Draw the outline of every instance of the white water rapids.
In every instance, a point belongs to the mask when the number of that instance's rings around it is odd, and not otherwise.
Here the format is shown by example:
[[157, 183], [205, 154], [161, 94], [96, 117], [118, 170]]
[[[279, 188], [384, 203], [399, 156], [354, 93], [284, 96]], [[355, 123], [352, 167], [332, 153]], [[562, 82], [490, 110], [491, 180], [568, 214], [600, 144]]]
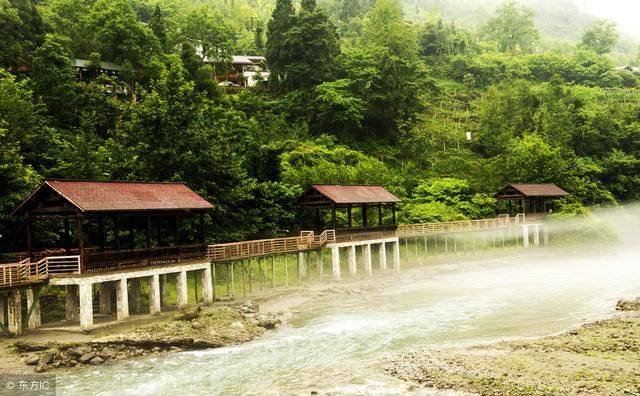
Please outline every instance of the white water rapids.
[[154, 356], [97, 367], [89, 367], [59, 377], [58, 392], [64, 395], [118, 395], [307, 394], [313, 392], [339, 394], [398, 394], [410, 392], [407, 385], [386, 375], [377, 362], [385, 355], [427, 345], [436, 346], [491, 341], [513, 337], [541, 336], [566, 330], [583, 322], [607, 316], [612, 312], [618, 298], [640, 296], [639, 253], [631, 245], [624, 250], [586, 254], [577, 252], [561, 253], [556, 250], [532, 249], [529, 255], [516, 251], [508, 257], [488, 257], [462, 263], [428, 264], [386, 277], [384, 288], [332, 299], [325, 304], [312, 304], [288, 326], [260, 340], [233, 347]]

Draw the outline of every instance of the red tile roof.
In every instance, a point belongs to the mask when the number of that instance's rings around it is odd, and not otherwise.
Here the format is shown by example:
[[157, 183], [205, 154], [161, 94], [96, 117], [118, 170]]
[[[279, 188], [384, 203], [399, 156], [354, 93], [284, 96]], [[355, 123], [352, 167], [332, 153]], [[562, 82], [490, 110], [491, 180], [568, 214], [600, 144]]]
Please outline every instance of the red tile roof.
[[[126, 182], [47, 180], [32, 196], [33, 198], [39, 190], [46, 186], [50, 187], [83, 212], [125, 211], [203, 210], [211, 209], [215, 207], [184, 184], [178, 183]], [[28, 199], [21, 207], [29, 201]]]
[[547, 183], [545, 184], [510, 184], [510, 186], [519, 192], [526, 197], [559, 197], [571, 195], [556, 185], [552, 183]]
[[312, 185], [311, 189], [314, 189], [336, 204], [363, 204], [386, 203], [396, 203], [401, 202], [401, 200], [381, 186], [369, 185]]

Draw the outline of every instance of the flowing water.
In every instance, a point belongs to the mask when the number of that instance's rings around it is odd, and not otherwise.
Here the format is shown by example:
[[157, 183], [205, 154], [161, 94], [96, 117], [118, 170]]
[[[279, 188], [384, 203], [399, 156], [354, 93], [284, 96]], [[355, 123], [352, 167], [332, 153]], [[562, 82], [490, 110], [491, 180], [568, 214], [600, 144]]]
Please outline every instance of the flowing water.
[[313, 304], [286, 327], [261, 340], [234, 347], [156, 356], [99, 367], [87, 368], [61, 377], [59, 386], [60, 394], [141, 395], [253, 394], [309, 394], [313, 391], [341, 394], [399, 394], [409, 392], [407, 385], [386, 375], [378, 362], [383, 356], [424, 345], [437, 346], [482, 342], [513, 337], [541, 336], [562, 331], [586, 321], [603, 317], [611, 313], [618, 297], [640, 295], [640, 273], [637, 269], [639, 255], [634, 251], [593, 254], [561, 254], [556, 251], [539, 249], [532, 255], [517, 254], [507, 257], [479, 259], [462, 263], [428, 264], [386, 277], [384, 288], [336, 298]]

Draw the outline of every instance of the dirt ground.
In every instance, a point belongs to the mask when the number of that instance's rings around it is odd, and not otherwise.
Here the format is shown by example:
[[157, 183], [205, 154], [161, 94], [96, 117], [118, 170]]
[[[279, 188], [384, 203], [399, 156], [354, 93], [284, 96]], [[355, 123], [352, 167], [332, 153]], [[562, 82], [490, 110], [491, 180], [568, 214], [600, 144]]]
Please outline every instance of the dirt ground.
[[640, 311], [622, 313], [613, 318], [584, 325], [578, 329], [558, 335], [533, 340], [515, 341], [453, 349], [437, 350], [428, 349], [408, 353], [392, 358], [386, 368], [389, 373], [404, 380], [418, 383], [425, 387], [456, 390], [483, 395], [625, 395], [640, 396]]

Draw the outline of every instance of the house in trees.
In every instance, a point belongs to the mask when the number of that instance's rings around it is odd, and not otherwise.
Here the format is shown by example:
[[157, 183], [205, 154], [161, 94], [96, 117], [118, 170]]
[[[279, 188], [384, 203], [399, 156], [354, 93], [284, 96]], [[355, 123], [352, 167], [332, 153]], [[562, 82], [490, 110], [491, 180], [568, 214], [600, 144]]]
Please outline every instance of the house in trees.
[[232, 57], [231, 67], [226, 74], [218, 75], [217, 79], [220, 85], [225, 85], [247, 87], [255, 87], [259, 81], [269, 81], [270, 73], [266, 63], [266, 58], [262, 56], [236, 56], [238, 55]]
[[507, 202], [507, 209], [501, 204], [503, 210], [507, 210], [510, 215], [517, 213], [525, 213], [528, 217], [542, 217], [554, 209], [554, 204], [557, 199], [569, 196], [570, 194], [553, 183], [545, 183], [541, 184], [509, 184], [499, 192], [495, 196], [499, 203], [502, 202]]

